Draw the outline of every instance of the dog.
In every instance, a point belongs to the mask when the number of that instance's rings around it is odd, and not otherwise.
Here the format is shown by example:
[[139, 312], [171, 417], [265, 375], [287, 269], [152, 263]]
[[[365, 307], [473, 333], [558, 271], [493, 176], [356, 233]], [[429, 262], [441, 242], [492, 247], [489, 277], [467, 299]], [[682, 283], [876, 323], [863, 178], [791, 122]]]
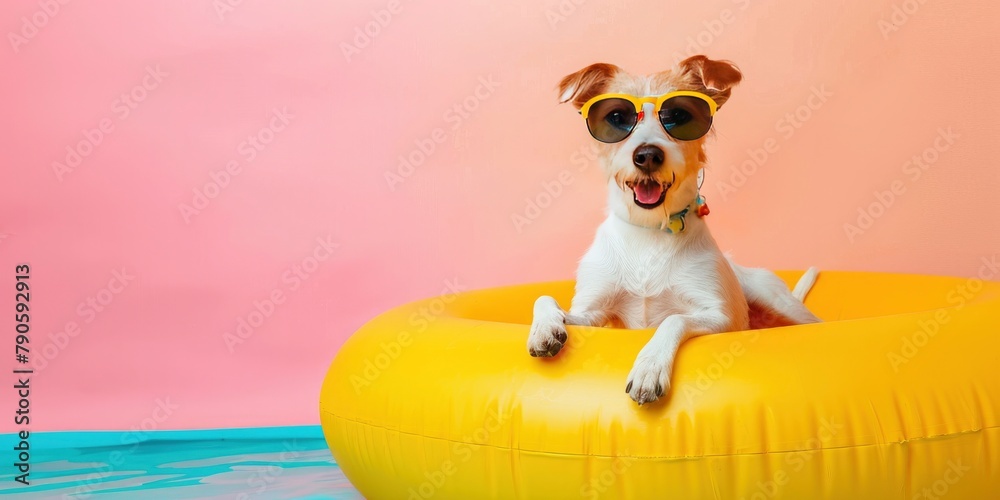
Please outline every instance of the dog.
[[699, 192], [699, 178], [707, 164], [705, 141], [716, 113], [726, 102], [743, 75], [733, 63], [697, 55], [681, 61], [674, 68], [647, 76], [634, 76], [612, 64], [596, 63], [567, 76], [559, 84], [559, 103], [571, 102], [584, 117], [591, 135], [601, 143], [600, 161], [607, 176], [608, 216], [598, 229], [593, 244], [580, 261], [571, 309], [564, 311], [551, 296], [536, 299], [527, 346], [531, 357], [555, 357], [567, 340], [566, 325], [657, 328], [648, 343], [640, 350], [626, 381], [625, 392], [640, 405], [656, 401], [669, 391], [672, 367], [680, 345], [690, 338], [715, 333], [819, 322], [802, 302], [817, 278], [818, 270], [810, 268], [790, 292], [782, 280], [768, 270], [738, 266], [722, 253], [706, 226], [707, 204]]

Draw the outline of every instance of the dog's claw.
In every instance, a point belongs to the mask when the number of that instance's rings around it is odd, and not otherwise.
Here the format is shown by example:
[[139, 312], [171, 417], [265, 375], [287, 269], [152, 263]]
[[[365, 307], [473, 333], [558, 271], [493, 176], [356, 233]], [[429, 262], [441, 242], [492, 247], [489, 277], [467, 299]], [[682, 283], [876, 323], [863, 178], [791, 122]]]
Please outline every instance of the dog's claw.
[[650, 357], [640, 356], [629, 375], [626, 391], [637, 404], [642, 405], [655, 402], [669, 391], [669, 383], [667, 366], [663, 366], [662, 362]]
[[563, 346], [562, 342], [550, 342], [544, 345], [544, 349], [529, 348], [529, 354], [534, 357], [551, 357], [556, 355], [560, 351]]
[[529, 335], [528, 349], [529, 353], [532, 357], [552, 357], [560, 352], [568, 338], [564, 325], [559, 324], [548, 326], [532, 325], [532, 329]]
[[563, 344], [567, 341], [568, 337], [567, 332], [563, 329], [559, 329], [554, 332], [555, 339], [559, 341], [559, 347], [561, 348]]

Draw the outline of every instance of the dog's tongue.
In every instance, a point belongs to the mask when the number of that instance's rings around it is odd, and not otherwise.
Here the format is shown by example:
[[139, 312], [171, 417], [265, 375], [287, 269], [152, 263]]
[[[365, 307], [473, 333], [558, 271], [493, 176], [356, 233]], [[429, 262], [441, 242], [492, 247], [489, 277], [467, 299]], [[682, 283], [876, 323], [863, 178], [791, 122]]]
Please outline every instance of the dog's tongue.
[[663, 189], [661, 184], [650, 180], [644, 180], [634, 185], [634, 193], [637, 201], [644, 204], [652, 204], [657, 202], [662, 194]]

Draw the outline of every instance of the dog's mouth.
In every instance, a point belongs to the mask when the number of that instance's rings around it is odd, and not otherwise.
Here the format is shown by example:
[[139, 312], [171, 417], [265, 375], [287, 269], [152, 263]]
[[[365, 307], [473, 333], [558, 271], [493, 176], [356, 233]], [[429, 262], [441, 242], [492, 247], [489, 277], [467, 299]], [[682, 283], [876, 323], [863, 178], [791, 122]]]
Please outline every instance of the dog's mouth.
[[633, 191], [633, 195], [634, 203], [641, 208], [646, 209], [654, 209], [661, 205], [665, 200], [666, 194], [668, 190], [672, 185], [673, 181], [662, 183], [651, 178], [644, 178], [634, 181], [626, 181], [624, 185]]

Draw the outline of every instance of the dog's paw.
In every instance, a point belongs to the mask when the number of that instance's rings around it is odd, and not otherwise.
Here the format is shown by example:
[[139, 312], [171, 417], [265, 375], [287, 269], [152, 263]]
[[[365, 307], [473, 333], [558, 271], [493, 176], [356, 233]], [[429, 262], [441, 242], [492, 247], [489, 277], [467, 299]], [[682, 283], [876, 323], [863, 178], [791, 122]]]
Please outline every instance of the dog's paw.
[[653, 402], [667, 393], [670, 389], [668, 368], [667, 364], [650, 357], [639, 356], [636, 361], [628, 377], [626, 391], [632, 399], [640, 405]]
[[567, 339], [567, 333], [563, 321], [536, 321], [532, 323], [527, 346], [530, 355], [534, 357], [549, 357], [554, 356], [561, 350]]

